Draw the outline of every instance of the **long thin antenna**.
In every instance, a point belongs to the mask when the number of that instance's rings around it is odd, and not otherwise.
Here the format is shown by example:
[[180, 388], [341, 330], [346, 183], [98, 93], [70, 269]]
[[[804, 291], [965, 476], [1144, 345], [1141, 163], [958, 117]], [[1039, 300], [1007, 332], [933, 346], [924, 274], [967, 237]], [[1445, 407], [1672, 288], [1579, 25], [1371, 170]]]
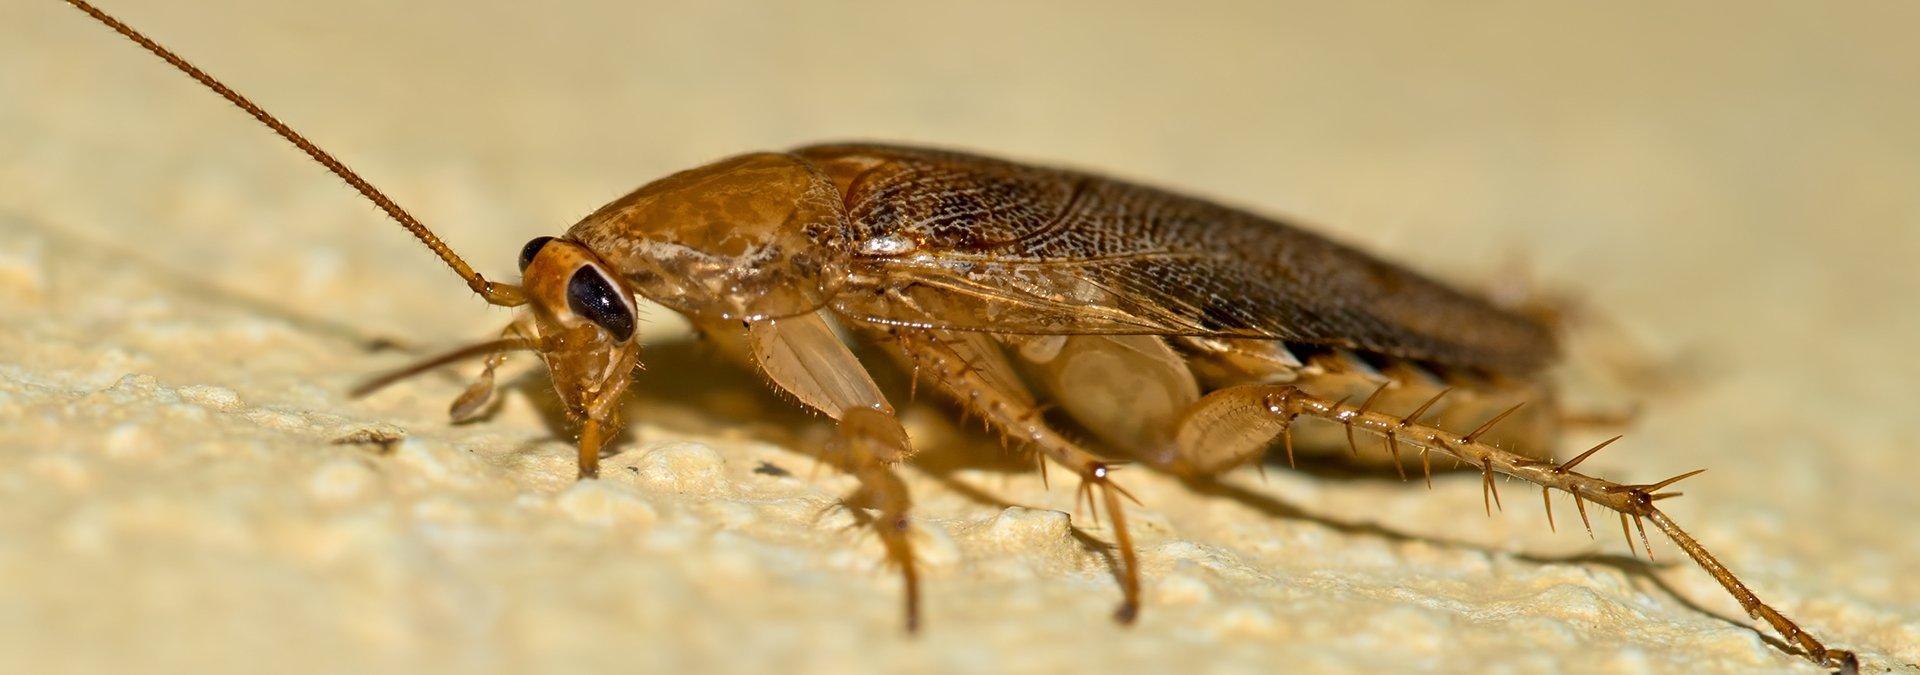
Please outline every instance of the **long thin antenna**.
[[245, 97], [151, 39], [84, 0], [65, 0], [70, 4], [152, 53], [240, 108], [340, 178], [411, 233], [466, 281], [470, 288], [495, 306], [515, 306], [524, 304], [526, 299], [518, 286], [488, 281], [473, 269], [433, 232], [384, 194], [338, 160]]

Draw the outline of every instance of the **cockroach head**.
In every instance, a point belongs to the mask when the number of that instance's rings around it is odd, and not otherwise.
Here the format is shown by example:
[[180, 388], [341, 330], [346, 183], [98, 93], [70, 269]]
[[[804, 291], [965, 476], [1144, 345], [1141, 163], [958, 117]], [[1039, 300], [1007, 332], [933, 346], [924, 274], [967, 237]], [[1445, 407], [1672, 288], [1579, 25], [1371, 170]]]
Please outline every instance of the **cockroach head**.
[[521, 251], [522, 286], [543, 336], [580, 332], [582, 337], [595, 336], [616, 345], [633, 340], [637, 319], [637, 311], [632, 292], [591, 250], [575, 242], [552, 237], [539, 237], [529, 242]]
[[570, 414], [577, 418], [589, 415], [588, 406], [602, 389], [631, 372], [638, 354], [636, 339], [637, 310], [633, 294], [622, 278], [588, 248], [565, 238], [537, 237], [521, 250], [522, 290], [527, 300], [527, 313], [519, 330], [527, 335], [546, 364], [554, 386]]
[[841, 193], [827, 177], [801, 159], [788, 154], [758, 153], [735, 157], [659, 179], [596, 211], [569, 230], [568, 237], [593, 251], [619, 271], [637, 293], [697, 320], [757, 320], [802, 314], [824, 306], [841, 285], [846, 269], [849, 226]]

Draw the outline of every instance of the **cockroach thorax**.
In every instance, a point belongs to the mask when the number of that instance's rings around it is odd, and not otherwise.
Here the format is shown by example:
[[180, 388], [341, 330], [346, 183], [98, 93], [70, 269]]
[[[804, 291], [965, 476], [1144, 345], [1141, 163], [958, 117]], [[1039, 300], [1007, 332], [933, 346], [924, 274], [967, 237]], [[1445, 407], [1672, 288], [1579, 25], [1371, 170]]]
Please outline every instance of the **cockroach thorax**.
[[827, 177], [799, 157], [778, 153], [754, 153], [730, 158], [658, 179], [597, 210], [570, 229], [566, 237], [591, 250], [627, 280], [637, 293], [697, 320], [755, 320], [806, 313], [825, 305], [840, 286], [848, 263], [848, 219], [840, 192]]

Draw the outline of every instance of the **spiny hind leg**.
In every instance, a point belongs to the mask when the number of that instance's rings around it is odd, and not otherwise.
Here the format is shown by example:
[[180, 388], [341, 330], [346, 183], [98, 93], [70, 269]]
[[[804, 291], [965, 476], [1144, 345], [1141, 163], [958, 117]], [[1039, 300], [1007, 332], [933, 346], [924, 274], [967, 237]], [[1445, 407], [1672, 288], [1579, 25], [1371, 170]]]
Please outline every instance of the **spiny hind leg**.
[[[1555, 489], [1572, 495], [1584, 523], [1587, 519], [1587, 501], [1619, 513], [1624, 531], [1631, 521], [1645, 546], [1645, 521], [1650, 521], [1721, 585], [1753, 617], [1765, 621], [1816, 664], [1846, 672], [1857, 672], [1857, 660], [1851, 652], [1828, 648], [1779, 611], [1765, 603], [1696, 540], [1654, 505], [1657, 500], [1679, 495], [1662, 491], [1698, 471], [1650, 484], [1621, 484], [1579, 473], [1573, 468], [1613, 440], [1560, 463], [1538, 459], [1494, 446], [1484, 440], [1484, 434], [1501, 420], [1495, 416], [1473, 431], [1461, 434], [1421, 421], [1426, 407], [1404, 415], [1385, 412], [1367, 405], [1325, 399], [1287, 385], [1244, 385], [1221, 390], [1203, 399], [1188, 416], [1178, 436], [1199, 463], [1211, 461], [1216, 468], [1253, 457], [1277, 435], [1284, 437], [1298, 418], [1320, 419], [1385, 439], [1387, 443], [1411, 447], [1422, 453], [1439, 453], [1481, 470], [1483, 491], [1497, 505], [1498, 493], [1491, 476], [1498, 472], [1541, 486], [1544, 499]], [[1217, 454], [1204, 454], [1204, 444], [1220, 443]]]
[[[1267, 397], [1280, 385], [1303, 392], [1310, 391], [1299, 382], [1287, 385], [1251, 384], [1220, 388], [1186, 409], [1174, 429], [1175, 460], [1169, 463], [1171, 471], [1191, 476], [1214, 476], [1248, 462], [1260, 461], [1278, 437], [1289, 466], [1295, 463], [1295, 429], [1292, 416], [1278, 415], [1268, 409]], [[1332, 400], [1325, 392], [1342, 392], [1338, 401], [1358, 401], [1358, 410], [1412, 409], [1407, 418], [1422, 420], [1433, 426], [1480, 424], [1484, 427], [1478, 433], [1493, 444], [1514, 445], [1515, 439], [1533, 441], [1518, 448], [1523, 457], [1547, 459], [1540, 440], [1540, 415], [1527, 418], [1526, 402], [1513, 402], [1510, 396], [1498, 398], [1402, 381], [1365, 383], [1365, 387], [1323, 376], [1301, 379], [1315, 384], [1313, 395]], [[1390, 464], [1402, 480], [1409, 479], [1405, 454], [1416, 454], [1421, 473], [1430, 485], [1433, 467], [1428, 451], [1401, 442], [1398, 435], [1386, 435], [1379, 445], [1381, 452], [1363, 451], [1355, 426], [1337, 424], [1311, 430], [1302, 439], [1303, 450], [1316, 453], [1343, 452], [1359, 466]], [[1505, 408], [1495, 408], [1488, 404], [1507, 399]], [[1521, 426], [1517, 433], [1505, 434], [1499, 432]]]
[[749, 325], [746, 348], [757, 367], [780, 389], [838, 421], [837, 435], [827, 459], [859, 480], [861, 488], [848, 500], [869, 506], [877, 512], [872, 524], [886, 551], [887, 559], [902, 575], [906, 629], [916, 631], [921, 620], [918, 571], [910, 537], [910, 493], [893, 468], [911, 455], [911, 445], [893, 410], [861, 364], [817, 314]]
[[1112, 466], [1049, 427], [1030, 394], [1013, 379], [1000, 375], [1012, 372], [997, 344], [985, 335], [942, 331], [894, 330], [891, 336], [914, 371], [915, 379], [929, 378], [938, 388], [1010, 438], [1034, 447], [1042, 457], [1042, 477], [1048, 459], [1074, 472], [1081, 480], [1080, 489], [1096, 513], [1104, 508], [1112, 526], [1119, 555], [1123, 600], [1114, 617], [1122, 623], [1132, 623], [1139, 613], [1141, 588], [1138, 561], [1120, 498], [1133, 498], [1111, 480]]
[[[1230, 390], [1244, 384], [1286, 384], [1323, 398], [1350, 400], [1376, 410], [1409, 410], [1420, 407], [1443, 390], [1451, 393], [1425, 409], [1428, 422], [1447, 428], [1471, 428], [1520, 404], [1484, 437], [1494, 444], [1545, 459], [1562, 424], [1554, 390], [1541, 381], [1512, 379], [1348, 350], [1242, 339], [1238, 340], [1188, 340], [1180, 343], [1193, 370], [1213, 393], [1205, 405], [1185, 408], [1167, 427], [1177, 438], [1182, 420], [1235, 419], [1235, 410], [1248, 404]], [[1395, 445], [1382, 444], [1386, 452], [1362, 451], [1358, 437], [1337, 425], [1315, 425], [1298, 428], [1289, 437], [1300, 458], [1321, 462], [1332, 461], [1352, 469], [1391, 470], [1406, 480], [1409, 471]], [[1260, 454], [1271, 434], [1255, 434], [1243, 441], [1230, 422], [1223, 428], [1191, 427], [1184, 431], [1190, 440], [1173, 444], [1173, 454], [1184, 452], [1188, 461], [1174, 468], [1193, 474], [1211, 474]], [[1200, 431], [1222, 435], [1232, 451], [1222, 450], [1217, 443], [1196, 444], [1191, 437]]]

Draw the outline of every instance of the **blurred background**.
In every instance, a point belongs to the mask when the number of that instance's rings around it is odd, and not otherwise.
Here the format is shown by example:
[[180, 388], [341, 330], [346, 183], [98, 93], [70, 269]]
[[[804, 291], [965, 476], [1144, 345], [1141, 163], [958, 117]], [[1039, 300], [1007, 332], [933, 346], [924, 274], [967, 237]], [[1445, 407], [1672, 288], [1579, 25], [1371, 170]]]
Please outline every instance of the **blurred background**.
[[[1763, 641], [1697, 569], [1618, 563], [1619, 542], [1548, 534], [1542, 515], [1522, 509], [1485, 521], [1473, 480], [1425, 490], [1284, 476], [1245, 483], [1291, 505], [1293, 520], [1146, 480], [1148, 569], [1161, 610], [1131, 632], [1107, 624], [1112, 584], [1092, 559], [1005, 548], [970, 534], [1000, 513], [933, 475], [911, 478], [955, 559], [932, 572], [928, 636], [896, 642], [894, 584], [852, 534], [820, 542], [806, 521], [744, 516], [761, 496], [740, 442], [804, 470], [803, 442], [736, 428], [761, 413], [758, 398], [715, 414], [698, 441], [719, 450], [727, 488], [693, 499], [643, 483], [583, 497], [563, 480], [566, 441], [517, 400], [492, 423], [449, 428], [439, 414], [461, 383], [430, 381], [363, 403], [340, 394], [357, 377], [399, 361], [362, 348], [373, 339], [437, 347], [484, 335], [504, 322], [366, 203], [224, 103], [60, 2], [19, 0], [0, 7], [0, 341], [0, 490], [0, 663], [12, 671], [255, 666], [274, 653], [309, 654], [312, 670], [435, 665], [481, 670], [623, 667], [1004, 670], [1207, 664], [1221, 673], [1295, 663], [1304, 669], [1749, 669], [1804, 666]], [[1920, 661], [1920, 540], [1908, 458], [1918, 434], [1920, 187], [1920, 7], [1897, 2], [1667, 4], [1143, 2], [1028, 3], [200, 2], [109, 2], [105, 7], [245, 93], [365, 174], [490, 275], [510, 277], [518, 247], [655, 177], [731, 154], [846, 138], [922, 143], [1101, 171], [1287, 217], [1467, 287], [1558, 292], [1600, 311], [1667, 372], [1688, 374], [1679, 392], [1571, 392], [1570, 397], [1646, 406], [1627, 443], [1592, 465], [1633, 480], [1710, 466], [1674, 510], [1733, 567], [1820, 635], [1895, 669]], [[334, 430], [389, 423], [408, 429], [415, 455], [452, 447], [479, 458], [480, 489], [408, 463], [367, 463], [323, 442]], [[593, 499], [647, 505], [652, 523], [545, 525], [540, 510]], [[453, 555], [419, 530], [450, 517], [512, 553]], [[1070, 511], [1070, 495], [1021, 480], [989, 489], [1011, 503]], [[730, 564], [765, 585], [765, 593], [706, 593], [699, 575]], [[341, 470], [373, 485], [336, 504], [313, 484]], [[779, 488], [792, 499], [828, 499], [843, 486], [829, 479]], [[679, 439], [639, 419], [635, 445]], [[674, 320], [656, 311], [649, 329], [670, 342]], [[346, 571], [314, 559], [389, 561]]]

